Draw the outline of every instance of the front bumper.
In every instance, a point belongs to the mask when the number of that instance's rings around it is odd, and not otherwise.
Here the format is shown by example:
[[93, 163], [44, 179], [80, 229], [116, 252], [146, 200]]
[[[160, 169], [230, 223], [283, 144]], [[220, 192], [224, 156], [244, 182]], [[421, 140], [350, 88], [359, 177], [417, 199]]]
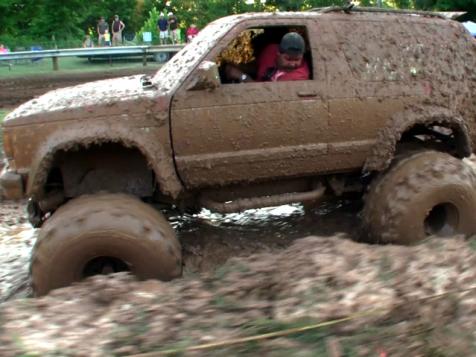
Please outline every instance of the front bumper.
[[21, 175], [13, 171], [8, 170], [8, 164], [3, 169], [0, 175], [0, 193], [7, 199], [12, 200], [19, 199], [23, 198], [25, 193], [23, 179]]

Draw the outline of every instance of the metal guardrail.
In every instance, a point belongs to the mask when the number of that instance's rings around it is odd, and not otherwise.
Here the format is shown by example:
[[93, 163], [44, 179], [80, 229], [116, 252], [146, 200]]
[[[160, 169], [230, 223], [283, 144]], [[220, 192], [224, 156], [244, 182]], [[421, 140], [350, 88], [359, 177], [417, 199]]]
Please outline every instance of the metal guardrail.
[[52, 58], [53, 62], [53, 70], [59, 70], [58, 58], [62, 57], [83, 56], [88, 57], [99, 56], [110, 56], [125, 55], [123, 56], [140, 55], [143, 59], [143, 66], [147, 65], [147, 56], [151, 54], [160, 53], [166, 53], [177, 52], [186, 45], [180, 44], [176, 44], [174, 45], [167, 45], [153, 46], [149, 45], [137, 46], [98, 47], [92, 48], [55, 49], [53, 50], [22, 51], [0, 54], [0, 61], [26, 60], [31, 59]]

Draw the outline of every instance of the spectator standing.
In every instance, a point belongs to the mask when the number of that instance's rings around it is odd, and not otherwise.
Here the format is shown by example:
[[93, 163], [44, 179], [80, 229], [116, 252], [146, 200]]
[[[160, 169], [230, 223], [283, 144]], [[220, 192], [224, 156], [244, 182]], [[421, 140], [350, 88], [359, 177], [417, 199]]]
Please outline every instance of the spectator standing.
[[116, 14], [112, 23], [111, 22], [112, 36], [112, 45], [114, 46], [123, 45], [122, 32], [125, 27], [125, 23], [121, 20], [120, 21], [119, 15]]
[[[0, 44], [0, 56], [4, 54], [6, 54], [10, 52], [8, 48], [3, 45], [5, 44], [1, 43]], [[1, 65], [5, 65], [9, 67], [9, 70], [11, 70], [12, 64], [9, 60], [6, 64], [3, 60], [2, 62], [0, 62]]]
[[169, 34], [168, 33], [168, 21], [165, 16], [163, 12], [161, 12], [159, 18], [157, 22], [157, 28], [159, 32], [159, 36], [160, 44], [166, 44], [168, 41]]
[[92, 40], [90, 35], [88, 34], [86, 34], [84, 39], [83, 42], [83, 48], [90, 48], [94, 47], [94, 45], [93, 40]]
[[168, 15], [168, 25], [170, 33], [170, 36], [172, 44], [173, 44], [177, 43], [178, 39], [178, 21], [176, 16], [171, 12], [169, 12]]
[[104, 45], [110, 47], [111, 45], [111, 36], [109, 32], [109, 30], [105, 30], [104, 37]]
[[189, 28], [187, 29], [186, 34], [186, 38], [187, 42], [191, 42], [193, 38], [197, 36], [199, 32], [199, 31], [195, 24], [191, 24]]
[[100, 46], [104, 46], [105, 44], [105, 35], [106, 31], [109, 32], [109, 26], [107, 22], [105, 20], [103, 16], [101, 16], [99, 20], [97, 25], [98, 41], [98, 45]]
[[9, 52], [9, 49], [4, 46], [4, 44], [0, 44], [0, 54], [4, 54]]

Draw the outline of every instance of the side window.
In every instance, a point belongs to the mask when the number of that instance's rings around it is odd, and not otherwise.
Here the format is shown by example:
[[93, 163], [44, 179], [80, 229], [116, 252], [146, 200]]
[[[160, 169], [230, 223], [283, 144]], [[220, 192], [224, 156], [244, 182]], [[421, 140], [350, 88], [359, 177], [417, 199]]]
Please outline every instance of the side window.
[[306, 80], [312, 79], [312, 60], [307, 31], [304, 26], [271, 26], [267, 27], [250, 28], [243, 31], [234, 39], [227, 46], [216, 58], [216, 63], [218, 64], [221, 82], [226, 84], [256, 81], [260, 82], [265, 81]]
[[400, 23], [390, 21], [386, 22], [376, 21], [334, 21], [333, 26], [340, 47], [354, 76], [360, 80], [371, 81], [400, 81], [423, 76], [424, 57], [423, 55], [424, 49], [407, 31]]

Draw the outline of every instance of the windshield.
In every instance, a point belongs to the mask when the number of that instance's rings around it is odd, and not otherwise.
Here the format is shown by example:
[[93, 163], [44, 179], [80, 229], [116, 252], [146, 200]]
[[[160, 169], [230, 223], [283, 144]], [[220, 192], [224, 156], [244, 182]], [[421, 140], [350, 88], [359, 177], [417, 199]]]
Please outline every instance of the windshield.
[[240, 17], [234, 16], [220, 19], [211, 23], [203, 29], [193, 41], [187, 45], [180, 51], [157, 72], [153, 79], [153, 81], [157, 86], [161, 92], [169, 92], [175, 90], [178, 85], [182, 82], [190, 71], [213, 47], [219, 39], [227, 33]]

